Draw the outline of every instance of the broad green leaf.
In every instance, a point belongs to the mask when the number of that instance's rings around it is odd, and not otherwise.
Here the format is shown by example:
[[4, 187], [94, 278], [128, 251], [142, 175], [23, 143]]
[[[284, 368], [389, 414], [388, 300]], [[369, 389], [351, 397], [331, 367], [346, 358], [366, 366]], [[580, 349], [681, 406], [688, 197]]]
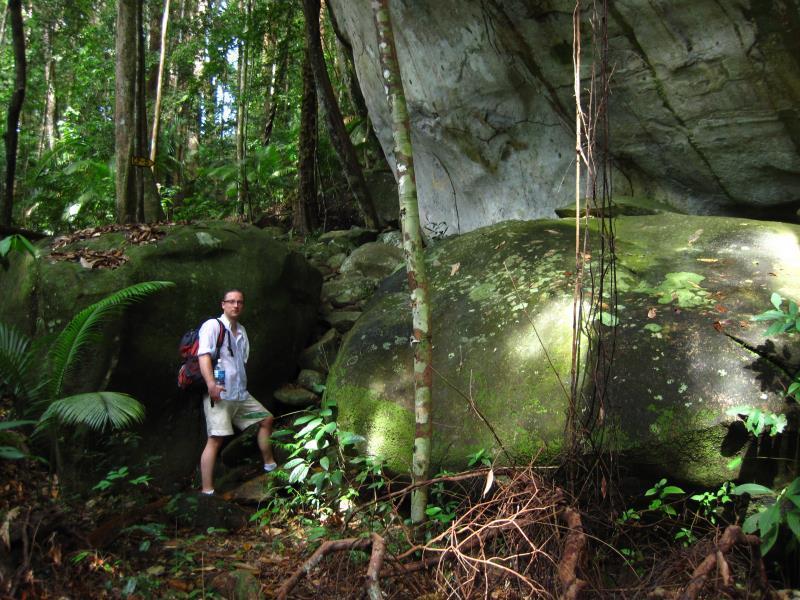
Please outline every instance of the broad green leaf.
[[775, 526], [760, 536], [762, 540], [761, 549], [762, 555], [766, 555], [771, 549], [774, 545], [777, 540], [779, 529], [777, 526]]
[[270, 416], [270, 413], [265, 411], [252, 411], [254, 412], [249, 412], [241, 416], [245, 419], [262, 419]]
[[770, 321], [778, 319], [783, 320], [786, 315], [782, 311], [778, 310], [769, 310], [754, 316], [750, 318], [751, 321]]
[[333, 411], [329, 408], [323, 408], [318, 411], [318, 415], [321, 417], [328, 417], [333, 415]]
[[27, 455], [17, 448], [10, 446], [0, 446], [0, 459], [13, 460], [21, 459], [26, 457]]
[[38, 422], [34, 420], [16, 420], [14, 421], [0, 421], [0, 430], [14, 429], [25, 426], [29, 425], [33, 425]]
[[761, 513], [761, 517], [759, 520], [759, 528], [763, 537], [764, 532], [769, 531], [774, 528], [777, 529], [781, 521], [781, 512], [779, 503], [774, 503]]
[[685, 492], [680, 487], [674, 486], [669, 486], [665, 487], [662, 493], [664, 495], [684, 494]]
[[780, 322], [781, 321], [776, 321], [766, 330], [765, 335], [767, 337], [773, 336], [780, 333], [784, 330], [784, 323]]
[[762, 513], [755, 513], [746, 518], [742, 526], [743, 531], [748, 534], [753, 533], [758, 529], [759, 525], [759, 521]]
[[309, 415], [305, 415], [298, 418], [293, 422], [293, 425], [299, 426], [304, 424], [314, 419], [316, 415], [310, 414]]
[[791, 510], [786, 513], [786, 520], [787, 524], [795, 537], [800, 541], [800, 513], [796, 510]]
[[280, 429], [282, 430], [274, 431], [271, 435], [272, 438], [278, 438], [293, 434], [294, 432], [293, 430], [287, 429]]
[[742, 463], [744, 459], [740, 456], [733, 458], [726, 466], [729, 470], [733, 470], [738, 468]]
[[302, 458], [295, 458], [291, 460], [290, 460], [284, 464], [284, 470], [288, 470], [292, 469], [298, 465], [305, 462], [306, 461]]
[[752, 496], [763, 496], [765, 495], [774, 496], [775, 492], [771, 489], [762, 485], [751, 483], [744, 483], [736, 486], [731, 492], [736, 495], [741, 495], [745, 493], [749, 494]]
[[296, 466], [289, 476], [289, 483], [295, 483], [305, 481], [305, 480], [310, 468], [308, 464], [301, 464]]
[[317, 427], [323, 422], [323, 418], [316, 418], [306, 424], [297, 434], [297, 437], [301, 437], [307, 434], [312, 431]]
[[600, 320], [602, 324], [608, 327], [616, 327], [619, 321], [617, 317], [607, 312], [601, 312], [600, 316]]
[[320, 460], [320, 466], [326, 471], [330, 470], [329, 469], [330, 464], [330, 460], [327, 456], [323, 456]]
[[777, 309], [781, 310], [780, 309], [783, 299], [778, 293], [773, 292], [770, 299], [771, 304]]
[[345, 445], [354, 445], [366, 441], [366, 438], [360, 435], [356, 434], [352, 432], [341, 431], [339, 434], [339, 440], [340, 444]]

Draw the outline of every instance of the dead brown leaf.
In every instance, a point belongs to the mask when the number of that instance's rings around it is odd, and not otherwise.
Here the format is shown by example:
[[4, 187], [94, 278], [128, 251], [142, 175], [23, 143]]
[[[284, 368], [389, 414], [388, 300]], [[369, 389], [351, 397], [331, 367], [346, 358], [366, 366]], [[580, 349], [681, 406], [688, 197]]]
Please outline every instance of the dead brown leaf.
[[648, 311], [647, 315], [648, 319], [652, 319], [656, 317], [657, 316], [657, 312], [656, 308], [651, 307]]

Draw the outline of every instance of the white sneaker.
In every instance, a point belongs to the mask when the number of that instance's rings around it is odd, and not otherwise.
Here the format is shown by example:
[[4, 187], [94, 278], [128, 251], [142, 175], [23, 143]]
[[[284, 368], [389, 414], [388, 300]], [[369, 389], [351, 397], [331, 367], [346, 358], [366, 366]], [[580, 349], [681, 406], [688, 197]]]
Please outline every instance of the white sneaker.
[[277, 463], [273, 462], [269, 463], [265, 463], [263, 466], [264, 471], [268, 473], [271, 472], [277, 468]]

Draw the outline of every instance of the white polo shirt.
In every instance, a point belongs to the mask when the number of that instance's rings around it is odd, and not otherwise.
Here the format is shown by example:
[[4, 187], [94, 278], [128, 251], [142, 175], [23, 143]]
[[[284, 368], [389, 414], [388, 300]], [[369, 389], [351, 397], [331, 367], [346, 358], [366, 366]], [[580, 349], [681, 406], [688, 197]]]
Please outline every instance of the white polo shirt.
[[[220, 397], [225, 400], [234, 401], [243, 401], [248, 398], [247, 381], [245, 366], [249, 356], [249, 341], [245, 329], [241, 324], [237, 324], [237, 335], [233, 336], [229, 319], [224, 314], [219, 317], [227, 331], [220, 345], [219, 364], [225, 372], [225, 390]], [[198, 355], [209, 354], [213, 357], [219, 332], [219, 325], [215, 319], [209, 319], [200, 327], [199, 338]], [[229, 349], [229, 340], [233, 354]]]

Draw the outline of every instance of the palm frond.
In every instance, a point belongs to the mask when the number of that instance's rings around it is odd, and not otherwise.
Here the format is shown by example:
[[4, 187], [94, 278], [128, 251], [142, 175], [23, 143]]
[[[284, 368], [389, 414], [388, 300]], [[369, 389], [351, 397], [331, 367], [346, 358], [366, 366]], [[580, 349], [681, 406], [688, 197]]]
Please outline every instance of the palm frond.
[[31, 367], [34, 362], [34, 354], [31, 350], [31, 342], [30, 338], [11, 325], [0, 323], [0, 385], [14, 396], [23, 400], [27, 399], [26, 391], [35, 386], [31, 380]]
[[101, 331], [101, 327], [106, 320], [128, 305], [142, 300], [153, 293], [175, 285], [172, 281], [150, 281], [132, 285], [116, 292], [79, 312], [67, 325], [56, 339], [50, 353], [52, 373], [51, 397], [60, 397], [64, 381], [76, 364], [81, 355], [97, 338]]
[[143, 421], [145, 412], [144, 406], [137, 400], [131, 396], [116, 392], [89, 392], [70, 396], [56, 400], [51, 403], [40, 419], [37, 432], [47, 429], [54, 419], [65, 425], [85, 425], [94, 430], [103, 430], [107, 427], [118, 429]]

